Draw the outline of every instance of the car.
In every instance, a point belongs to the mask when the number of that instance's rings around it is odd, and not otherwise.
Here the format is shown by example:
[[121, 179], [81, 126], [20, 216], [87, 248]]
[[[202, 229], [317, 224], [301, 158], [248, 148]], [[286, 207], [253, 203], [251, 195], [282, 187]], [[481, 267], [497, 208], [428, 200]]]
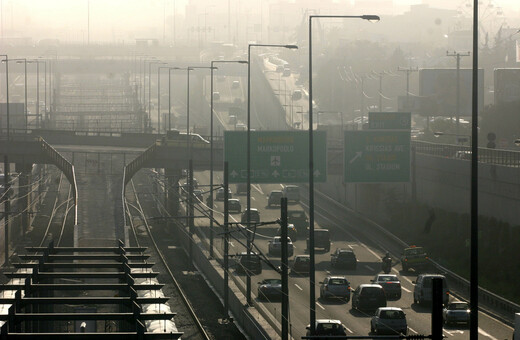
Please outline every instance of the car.
[[262, 300], [266, 300], [281, 299], [282, 297], [282, 283], [281, 279], [264, 279], [258, 283], [257, 293], [258, 299]]
[[[325, 336], [329, 335], [334, 336], [346, 336], [346, 327], [342, 324], [340, 320], [328, 319], [316, 319], [315, 324], [315, 330], [311, 331], [310, 325], [306, 326], [307, 331], [306, 336]], [[320, 339], [326, 339], [328, 338], [320, 337]]]
[[408, 331], [408, 328], [406, 319], [406, 315], [401, 308], [393, 307], [381, 307], [376, 310], [374, 315], [371, 319], [370, 326], [371, 332], [378, 335], [387, 334], [401, 334], [406, 335]]
[[230, 212], [241, 213], [242, 209], [241, 208], [241, 204], [239, 200], [237, 199], [228, 199], [228, 212]]
[[[298, 234], [296, 229], [294, 225], [292, 224], [288, 224], [287, 227], [287, 234], [291, 239], [292, 240], [297, 240]], [[277, 236], [281, 236], [281, 226], [277, 231]]]
[[298, 89], [297, 89], [293, 91], [291, 99], [295, 101], [299, 100], [301, 99], [303, 95], [302, 96], [302, 91]]
[[243, 252], [236, 255], [236, 265], [235, 269], [238, 274], [244, 274], [248, 273], [251, 275], [257, 275], [262, 273], [262, 267], [260, 259], [256, 253], [252, 252], [248, 256], [247, 252]]
[[456, 324], [456, 323], [460, 324], [464, 324], [468, 325], [470, 321], [470, 307], [467, 302], [459, 301], [453, 301], [455, 302], [448, 303], [443, 310], [443, 321], [445, 325]]
[[[273, 239], [268, 242], [268, 253], [271, 255], [281, 255], [282, 239], [280, 236], [274, 236]], [[287, 251], [288, 257], [293, 256], [294, 252], [294, 246], [290, 238], [288, 236], [287, 238]]]
[[432, 300], [432, 279], [437, 278], [442, 280], [443, 292], [443, 304], [446, 305], [449, 300], [449, 291], [446, 278], [444, 275], [438, 274], [420, 274], [415, 281], [411, 281], [414, 285], [413, 299], [414, 303], [419, 304], [431, 304]]
[[337, 248], [334, 253], [331, 254], [331, 266], [335, 268], [346, 268], [350, 269], [355, 270], [357, 266], [357, 259], [355, 254], [352, 249], [341, 248]]
[[232, 83], [231, 87], [234, 89], [239, 88], [240, 86], [240, 82], [238, 80], [234, 80]]
[[[315, 229], [314, 232], [314, 248], [320, 248], [324, 250], [326, 252], [330, 251], [330, 234], [328, 229]], [[310, 250], [309, 246], [310, 242], [309, 238], [307, 238], [307, 250]]]
[[239, 183], [236, 186], [236, 190], [235, 192], [238, 196], [238, 194], [242, 194], [247, 193], [247, 184], [245, 183]]
[[260, 214], [258, 210], [259, 209], [253, 208], [248, 209], [250, 210], [246, 209], [242, 212], [241, 219], [241, 223], [247, 223], [247, 216], [250, 215], [250, 222], [253, 223], [260, 223]]
[[284, 65], [277, 65], [276, 68], [276, 72], [278, 73], [282, 73], [284, 70]]
[[281, 190], [275, 190], [271, 191], [268, 197], [268, 199], [267, 206], [270, 207], [273, 205], [278, 205], [278, 207], [281, 203], [281, 199], [283, 196], [283, 194]]
[[289, 224], [293, 224], [299, 232], [305, 232], [309, 224], [308, 218], [305, 212], [301, 210], [288, 210], [287, 214], [288, 222]]
[[310, 256], [308, 255], [296, 255], [293, 260], [291, 268], [291, 274], [295, 275], [308, 274], [309, 274], [310, 268]]
[[199, 200], [201, 203], [203, 200], [203, 190], [199, 189], [195, 189], [194, 191], [193, 189], [193, 194], [195, 198]]
[[338, 298], [343, 299], [347, 302], [351, 301], [350, 300], [351, 291], [350, 282], [343, 276], [327, 276], [320, 284], [320, 299], [333, 298]]
[[401, 284], [399, 278], [394, 274], [378, 274], [370, 282], [381, 285], [387, 297], [393, 297], [400, 300], [402, 294], [401, 289]]
[[237, 117], [234, 115], [230, 115], [228, 118], [228, 123], [233, 125], [237, 124]]
[[284, 77], [287, 77], [291, 75], [291, 71], [290, 68], [286, 67], [285, 67], [282, 73], [283, 78]]
[[378, 308], [387, 306], [387, 301], [386, 296], [383, 289], [380, 285], [376, 284], [360, 284], [352, 293], [352, 309], [368, 311], [376, 310]]
[[405, 248], [401, 256], [401, 262], [403, 271], [406, 272], [412, 269], [417, 270], [422, 269], [428, 266], [429, 262], [428, 261], [428, 257], [424, 248], [413, 245], [408, 248]]
[[213, 100], [215, 101], [219, 101], [220, 99], [220, 93], [218, 92], [213, 92]]
[[299, 187], [295, 185], [285, 185], [282, 191], [284, 197], [286, 197], [288, 201], [294, 201], [299, 202], [300, 200], [300, 194]]
[[[215, 199], [217, 201], [223, 201], [224, 199], [224, 189], [225, 188], [221, 187], [217, 189]], [[228, 199], [232, 198], [232, 194], [231, 189], [228, 188]]]

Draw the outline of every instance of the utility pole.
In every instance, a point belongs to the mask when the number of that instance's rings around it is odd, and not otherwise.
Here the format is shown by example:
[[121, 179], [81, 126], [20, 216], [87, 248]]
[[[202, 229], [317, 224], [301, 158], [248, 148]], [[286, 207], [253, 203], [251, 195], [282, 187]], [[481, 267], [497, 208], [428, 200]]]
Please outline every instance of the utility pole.
[[405, 72], [406, 74], [406, 103], [405, 107], [408, 108], [410, 104], [409, 103], [409, 92], [410, 94], [409, 87], [409, 78], [411, 73], [414, 72], [418, 71], [418, 68], [416, 67], [398, 67], [398, 71]]
[[459, 52], [454, 52], [450, 53], [448, 50], [446, 53], [447, 56], [451, 56], [456, 58], [456, 113], [456, 131], [457, 135], [459, 132], [459, 128], [460, 108], [460, 61], [461, 57], [470, 56], [470, 52], [461, 53]]
[[384, 72], [375, 73], [377, 72], [375, 72], [373, 73], [379, 77], [379, 108], [379, 112], [383, 112], [382, 103], [383, 94], [382, 91], [382, 83], [383, 75], [387, 74], [385, 70]]

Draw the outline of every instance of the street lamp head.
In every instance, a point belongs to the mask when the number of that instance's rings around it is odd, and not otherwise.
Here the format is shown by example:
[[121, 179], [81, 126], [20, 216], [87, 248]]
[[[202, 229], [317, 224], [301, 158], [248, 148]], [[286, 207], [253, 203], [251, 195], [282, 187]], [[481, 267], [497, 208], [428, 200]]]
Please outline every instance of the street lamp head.
[[248, 64], [248, 61], [244, 60], [239, 60], [235, 62], [238, 62], [236, 63], [244, 64]]
[[380, 21], [380, 17], [376, 15], [362, 15], [361, 18], [365, 20], [372, 21]]
[[514, 144], [518, 147], [520, 147], [520, 139], [515, 139]]
[[298, 49], [298, 46], [296, 45], [292, 45], [288, 44], [290, 45], [285, 45], [282, 47], [289, 49]]
[[438, 137], [444, 135], [444, 132], [438, 131], [434, 131], [436, 132], [433, 132], [434, 137]]

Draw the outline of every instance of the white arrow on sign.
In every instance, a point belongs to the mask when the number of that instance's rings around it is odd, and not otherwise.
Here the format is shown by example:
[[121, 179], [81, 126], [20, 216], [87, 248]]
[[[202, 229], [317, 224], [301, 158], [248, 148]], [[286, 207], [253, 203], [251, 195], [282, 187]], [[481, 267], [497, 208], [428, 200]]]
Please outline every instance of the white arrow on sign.
[[238, 176], [238, 173], [234, 170], [230, 173], [231, 177], [236, 178], [234, 177]]
[[321, 173], [319, 170], [315, 170], [314, 173], [314, 177], [318, 177], [322, 174]]
[[272, 176], [276, 178], [280, 176], [281, 175], [277, 172], [279, 171], [274, 170], [272, 174]]
[[349, 162], [349, 164], [352, 164], [356, 159], [361, 157], [362, 155], [362, 151], [358, 151], [358, 153], [357, 151], [355, 155]]

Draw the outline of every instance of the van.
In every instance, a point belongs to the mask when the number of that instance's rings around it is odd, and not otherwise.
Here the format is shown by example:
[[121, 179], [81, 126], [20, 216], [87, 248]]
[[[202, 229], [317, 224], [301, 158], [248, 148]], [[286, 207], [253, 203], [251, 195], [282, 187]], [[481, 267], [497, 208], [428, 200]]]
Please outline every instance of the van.
[[[330, 251], [330, 234], [328, 229], [315, 229], [314, 232], [314, 248], [319, 248], [324, 249], [325, 253], [326, 252]], [[309, 251], [309, 242], [310, 242], [309, 238], [307, 238], [307, 248]]]
[[440, 274], [420, 274], [415, 281], [411, 282], [415, 284], [413, 293], [414, 303], [419, 304], [431, 304], [432, 300], [432, 278], [438, 278], [442, 279], [443, 295], [443, 304], [446, 305], [449, 299], [449, 292], [446, 277]]
[[218, 92], [213, 92], [213, 100], [215, 101], [219, 101], [220, 99], [220, 93]]

